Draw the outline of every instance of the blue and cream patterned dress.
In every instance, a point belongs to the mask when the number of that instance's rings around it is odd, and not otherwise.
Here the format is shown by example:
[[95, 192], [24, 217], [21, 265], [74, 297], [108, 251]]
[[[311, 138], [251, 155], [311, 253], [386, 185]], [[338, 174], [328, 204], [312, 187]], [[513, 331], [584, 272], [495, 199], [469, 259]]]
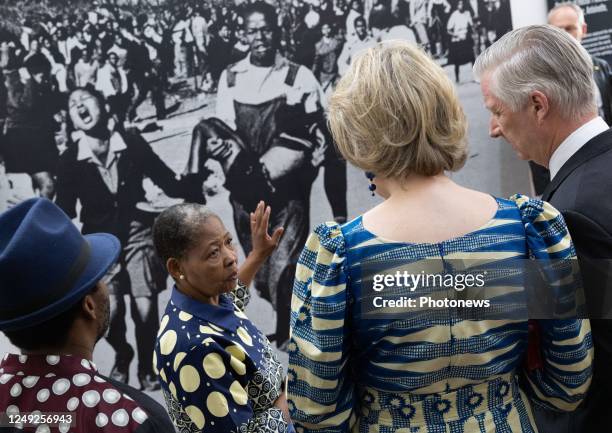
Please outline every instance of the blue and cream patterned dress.
[[476, 258], [480, 260], [574, 258], [575, 252], [562, 216], [547, 203], [518, 195], [508, 199], [497, 199], [498, 209], [493, 219], [474, 232], [436, 244], [392, 242], [378, 237], [364, 228], [361, 216], [342, 226], [331, 223], [319, 225], [308, 240], [296, 270], [291, 317], [292, 334], [289, 346], [288, 404], [297, 431], [381, 433], [486, 433], [537, 433], [530, 404], [534, 403], [564, 411], [575, 409], [588, 389], [591, 377], [592, 345], [589, 320], [540, 320], [543, 369], [524, 368], [528, 329], [527, 320], [452, 320], [435, 316], [418, 323], [401, 320], [358, 320], [354, 295], [361, 290], [360, 264], [369, 259], [427, 259]]
[[218, 306], [202, 303], [186, 296], [174, 287], [161, 322], [153, 359], [154, 370], [159, 377], [169, 414], [179, 433], [221, 432], [262, 433], [275, 433], [294, 432], [293, 426], [284, 421], [281, 410], [273, 405], [282, 392], [283, 370], [267, 338], [252, 324], [243, 311], [250, 298], [248, 288], [240, 284], [230, 294], [220, 294]]

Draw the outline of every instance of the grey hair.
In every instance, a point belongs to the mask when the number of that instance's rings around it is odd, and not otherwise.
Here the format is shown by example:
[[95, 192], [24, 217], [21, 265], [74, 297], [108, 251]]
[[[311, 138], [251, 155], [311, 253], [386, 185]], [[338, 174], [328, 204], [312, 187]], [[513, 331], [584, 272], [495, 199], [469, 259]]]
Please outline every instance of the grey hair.
[[551, 106], [557, 109], [564, 119], [580, 118], [598, 111], [595, 101], [595, 83], [593, 77], [593, 65], [591, 57], [581, 45], [567, 33], [553, 26], [547, 25], [532, 25], [513, 30], [505, 35], [484, 51], [476, 60], [473, 71], [477, 81], [485, 74], [490, 74], [490, 84], [491, 92], [513, 111], [519, 111], [526, 106], [531, 92], [539, 91], [545, 94], [551, 102]]
[[158, 254], [164, 263], [170, 258], [180, 259], [184, 257], [188, 250], [192, 248], [198, 240], [198, 236], [203, 225], [208, 219], [212, 217], [220, 219], [216, 214], [203, 205], [192, 203], [185, 203], [171, 206], [162, 212], [156, 219], [153, 226], [153, 236], [154, 244]]
[[577, 14], [579, 21], [579, 25], [581, 26], [585, 24], [585, 17], [583, 9], [578, 5], [569, 1], [558, 3], [549, 11], [547, 16], [549, 22], [552, 15], [559, 10], [565, 8], [569, 8], [573, 10]]

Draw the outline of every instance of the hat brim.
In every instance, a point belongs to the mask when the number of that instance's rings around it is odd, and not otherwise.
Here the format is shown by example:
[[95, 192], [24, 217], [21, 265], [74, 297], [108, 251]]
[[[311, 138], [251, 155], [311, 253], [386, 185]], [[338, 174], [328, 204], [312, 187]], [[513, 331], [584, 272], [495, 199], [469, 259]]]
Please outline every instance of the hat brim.
[[8, 320], [0, 321], [0, 330], [15, 330], [27, 328], [42, 323], [55, 317], [66, 311], [90, 291], [104, 276], [117, 260], [121, 251], [121, 246], [119, 241], [115, 236], [105, 233], [97, 233], [83, 236], [90, 245], [91, 251], [89, 261], [83, 272], [70, 291], [65, 294], [62, 298], [38, 310], [23, 316]]

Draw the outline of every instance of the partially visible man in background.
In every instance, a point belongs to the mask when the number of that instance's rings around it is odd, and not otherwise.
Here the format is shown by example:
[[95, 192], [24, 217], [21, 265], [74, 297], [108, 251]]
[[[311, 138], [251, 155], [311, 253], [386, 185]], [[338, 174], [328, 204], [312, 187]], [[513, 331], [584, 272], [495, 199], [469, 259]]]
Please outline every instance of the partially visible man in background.
[[[584, 12], [581, 7], [571, 2], [560, 3], [550, 10], [548, 17], [548, 23], [565, 31], [581, 43], [587, 33], [587, 24], [585, 20]], [[609, 125], [612, 124], [612, 70], [608, 62], [603, 59], [593, 56], [591, 56], [593, 63], [593, 76], [597, 86], [595, 95], [598, 108], [599, 114]], [[550, 181], [550, 174], [547, 169], [538, 165], [531, 161], [530, 164], [536, 194], [540, 196]]]
[[[548, 14], [548, 23], [565, 31], [571, 35], [581, 43], [587, 33], [587, 25], [583, 11], [580, 6], [570, 2], [557, 4]], [[608, 125], [612, 124], [612, 70], [608, 62], [603, 59], [593, 56], [592, 57], [594, 69], [593, 75], [597, 86], [596, 99], [600, 116], [608, 123]]]

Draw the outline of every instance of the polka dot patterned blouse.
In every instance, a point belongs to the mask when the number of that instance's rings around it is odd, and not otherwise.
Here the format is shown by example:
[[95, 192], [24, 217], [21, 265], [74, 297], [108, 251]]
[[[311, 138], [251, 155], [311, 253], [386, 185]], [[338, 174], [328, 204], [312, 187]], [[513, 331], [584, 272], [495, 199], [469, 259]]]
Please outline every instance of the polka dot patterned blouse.
[[175, 287], [161, 321], [154, 357], [154, 368], [159, 377], [170, 415], [180, 433], [209, 432], [294, 432], [293, 427], [284, 420], [280, 409], [273, 404], [282, 392], [283, 370], [267, 339], [250, 321], [243, 312], [249, 297], [248, 289], [240, 284], [232, 293], [221, 295], [218, 306], [198, 302], [184, 295]]
[[[6, 354], [0, 366], [0, 411], [8, 416], [28, 413], [32, 414], [67, 413], [72, 414], [72, 423], [68, 423], [68, 418], [64, 418], [62, 423], [48, 425], [44, 424], [27, 428], [38, 433], [92, 433], [96, 432], [113, 433], [120, 433], [152, 431], [147, 428], [148, 415], [138, 404], [99, 375], [93, 362], [73, 356], [39, 355], [22, 355]], [[28, 426], [13, 424], [14, 428], [21, 429]]]

